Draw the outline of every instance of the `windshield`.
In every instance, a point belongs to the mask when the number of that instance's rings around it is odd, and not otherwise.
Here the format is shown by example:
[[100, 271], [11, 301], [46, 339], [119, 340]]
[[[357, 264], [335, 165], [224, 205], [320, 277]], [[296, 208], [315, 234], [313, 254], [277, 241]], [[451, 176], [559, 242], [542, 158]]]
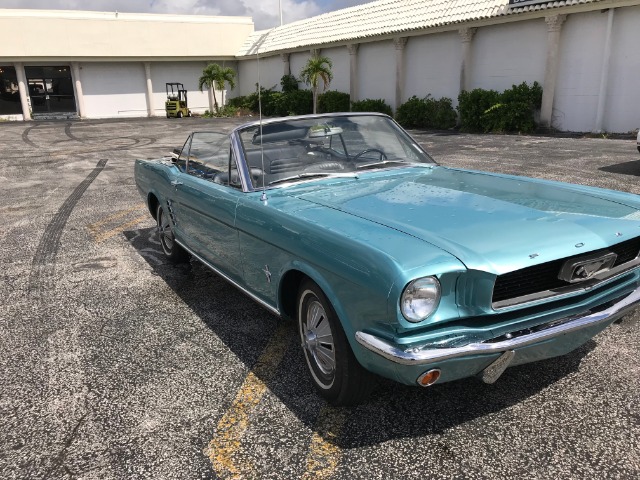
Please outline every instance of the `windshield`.
[[401, 129], [387, 117], [372, 115], [338, 115], [330, 116], [298, 118], [260, 125], [252, 125], [239, 131], [245, 158], [252, 172], [253, 187], [269, 186], [330, 176], [354, 176], [365, 170], [385, 168], [395, 168], [412, 164], [434, 164], [433, 160]]

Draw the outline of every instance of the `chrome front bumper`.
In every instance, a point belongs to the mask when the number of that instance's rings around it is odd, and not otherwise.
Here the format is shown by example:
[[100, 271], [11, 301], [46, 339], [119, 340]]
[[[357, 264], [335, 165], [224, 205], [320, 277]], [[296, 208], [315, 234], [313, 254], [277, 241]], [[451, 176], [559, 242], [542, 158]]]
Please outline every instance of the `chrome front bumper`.
[[404, 350], [386, 340], [361, 331], [356, 332], [356, 340], [367, 349], [393, 362], [403, 365], [424, 365], [451, 359], [476, 355], [500, 353], [513, 350], [549, 340], [600, 324], [614, 321], [640, 305], [640, 287], [631, 293], [607, 308], [598, 312], [572, 316], [555, 320], [546, 325], [541, 326], [531, 333], [514, 333], [512, 338], [501, 340], [490, 340], [478, 343], [471, 343], [465, 346], [448, 348], [430, 348], [426, 346], [417, 346]]

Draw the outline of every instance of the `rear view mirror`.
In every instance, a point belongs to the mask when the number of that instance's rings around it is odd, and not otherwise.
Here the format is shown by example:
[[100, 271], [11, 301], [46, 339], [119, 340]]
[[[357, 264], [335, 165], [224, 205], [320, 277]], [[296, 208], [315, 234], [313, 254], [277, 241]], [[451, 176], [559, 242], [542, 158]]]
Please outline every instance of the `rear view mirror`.
[[343, 133], [343, 129], [339, 127], [333, 127], [326, 124], [321, 125], [316, 125], [310, 128], [308, 135], [309, 138], [316, 138], [329, 136], [341, 134]]

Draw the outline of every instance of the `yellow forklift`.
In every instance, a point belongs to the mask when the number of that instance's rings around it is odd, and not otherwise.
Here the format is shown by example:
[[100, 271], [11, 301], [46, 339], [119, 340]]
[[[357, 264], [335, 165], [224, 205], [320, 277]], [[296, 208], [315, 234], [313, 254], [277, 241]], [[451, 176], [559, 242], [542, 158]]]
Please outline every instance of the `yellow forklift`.
[[167, 99], [165, 103], [166, 118], [174, 117], [181, 118], [184, 116], [191, 116], [191, 112], [188, 108], [187, 99], [187, 92], [184, 88], [183, 84], [179, 83], [166, 83], [166, 87]]

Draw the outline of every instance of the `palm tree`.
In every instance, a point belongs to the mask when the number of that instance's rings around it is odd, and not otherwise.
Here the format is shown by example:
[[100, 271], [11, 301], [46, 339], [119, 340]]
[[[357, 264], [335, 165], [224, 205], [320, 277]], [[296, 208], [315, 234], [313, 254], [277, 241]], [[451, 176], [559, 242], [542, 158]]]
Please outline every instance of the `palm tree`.
[[[223, 67], [216, 63], [211, 63], [204, 68], [202, 75], [199, 79], [198, 83], [198, 87], [202, 92], [205, 85], [208, 89], [213, 87], [214, 104], [216, 112], [219, 112], [219, 108], [215, 92], [215, 88], [223, 92], [226, 84], [228, 84], [230, 89], [235, 88], [235, 71], [229, 67]], [[222, 104], [224, 104], [224, 97], [222, 97]]]
[[315, 55], [310, 58], [305, 66], [300, 72], [300, 76], [303, 81], [311, 87], [313, 94], [313, 113], [317, 113], [317, 105], [319, 81], [322, 80], [323, 84], [323, 92], [328, 86], [333, 77], [331, 70], [332, 66], [332, 62], [329, 58], [322, 56]]

